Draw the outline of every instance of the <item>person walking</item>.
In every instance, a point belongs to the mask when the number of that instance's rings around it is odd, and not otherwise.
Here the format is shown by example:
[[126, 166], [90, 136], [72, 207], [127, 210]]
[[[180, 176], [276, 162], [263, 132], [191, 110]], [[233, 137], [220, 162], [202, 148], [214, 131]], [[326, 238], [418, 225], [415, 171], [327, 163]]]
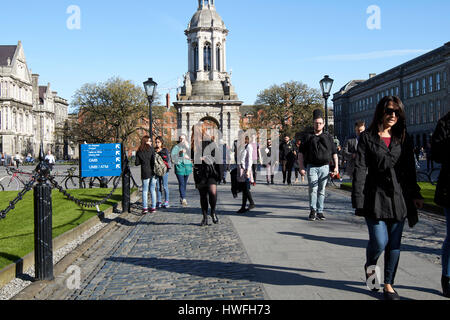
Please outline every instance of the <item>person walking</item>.
[[446, 238], [443, 244], [442, 251], [442, 276], [441, 280], [443, 293], [445, 297], [450, 298], [450, 155], [448, 151], [450, 148], [450, 112], [441, 119], [439, 121], [432, 137], [431, 148], [432, 160], [442, 165], [435, 194], [435, 203], [443, 207], [446, 218], [446, 227], [447, 231]]
[[145, 136], [141, 139], [141, 143], [136, 155], [135, 166], [141, 166], [141, 175], [143, 190], [142, 188], [143, 209], [142, 214], [146, 214], [149, 212], [148, 199], [149, 189], [151, 193], [151, 197], [152, 205], [150, 211], [152, 213], [156, 212], [156, 189], [157, 179], [154, 174], [155, 154], [154, 148], [152, 147], [152, 143], [149, 136]]
[[5, 166], [6, 162], [6, 158], [5, 153], [1, 153], [1, 166]]
[[193, 167], [190, 155], [190, 149], [185, 135], [181, 135], [179, 138], [178, 144], [173, 148], [171, 154], [172, 162], [175, 168], [175, 174], [178, 180], [180, 197], [180, 202], [183, 207], [187, 207], [186, 191], [189, 177], [193, 171]]
[[274, 169], [278, 162], [272, 163], [272, 141], [269, 137], [269, 139], [267, 139], [267, 145], [264, 151], [265, 155], [265, 164], [264, 164], [266, 168], [266, 176], [267, 184], [274, 184]]
[[395, 277], [399, 262], [401, 242], [404, 225], [407, 218], [411, 229], [418, 221], [417, 209], [423, 207], [423, 198], [420, 193], [420, 188], [416, 181], [416, 173], [412, 141], [406, 131], [406, 123], [404, 107], [402, 102], [398, 97], [386, 96], [377, 105], [373, 120], [368, 130], [361, 134], [358, 144], [358, 148], [353, 175], [352, 203], [356, 215], [365, 218], [369, 233], [369, 239], [366, 251], [366, 263], [364, 267], [367, 280], [374, 273], [368, 272], [368, 267], [376, 267], [377, 262], [383, 251], [385, 252], [384, 276], [384, 287], [383, 292], [385, 300], [400, 300], [399, 296], [393, 287]]
[[256, 185], [256, 184], [258, 169], [259, 162], [261, 158], [261, 156], [259, 144], [257, 140], [257, 135], [253, 133], [252, 137], [252, 141], [250, 144], [252, 148], [252, 155], [251, 153], [252, 159], [252, 164], [251, 168], [253, 176], [253, 182], [250, 183], [254, 186]]
[[[248, 136], [245, 136], [245, 143], [244, 147], [240, 151], [240, 167], [238, 171], [237, 171], [239, 175], [238, 180], [239, 182], [244, 183], [243, 192], [242, 205], [240, 209], [237, 213], [244, 213], [249, 211], [255, 208], [255, 204], [250, 190], [252, 184], [254, 180], [252, 167], [253, 163], [253, 147]], [[247, 210], [246, 206], [249, 201], [249, 206]]]
[[214, 224], [219, 224], [219, 219], [216, 214], [217, 196], [217, 188], [218, 182], [223, 178], [223, 168], [221, 156], [215, 152], [220, 150], [214, 140], [208, 133], [205, 124], [201, 122], [193, 127], [191, 153], [191, 157], [194, 161], [194, 166], [193, 170], [195, 183], [200, 195], [200, 201], [203, 218], [200, 225], [202, 226], [208, 226], [208, 204], [211, 210], [210, 214]]
[[432, 148], [430, 143], [427, 143], [425, 149], [425, 154], [427, 165], [427, 171], [433, 170], [434, 168], [432, 153]]
[[[298, 184], [299, 182], [298, 177], [299, 179], [299, 173], [300, 171], [298, 158], [299, 156], [299, 152], [301, 144], [301, 142], [300, 138], [297, 138], [295, 141], [294, 151], [293, 151], [295, 159], [293, 167], [294, 167], [295, 176], [295, 180], [294, 184]], [[304, 182], [304, 176], [300, 175], [301, 177], [301, 181]]]
[[[161, 157], [165, 164], [167, 168], [167, 172], [162, 176], [158, 178], [158, 182], [156, 186], [157, 196], [157, 201], [156, 208], [170, 208], [169, 199], [169, 191], [168, 180], [171, 167], [170, 164], [171, 160], [170, 159], [170, 153], [168, 149], [164, 147], [164, 141], [162, 137], [158, 136], [155, 140], [155, 153]], [[165, 200], [163, 204], [162, 200], [162, 193], [164, 189], [164, 198]]]
[[300, 172], [302, 176], [307, 176], [309, 188], [309, 193], [310, 211], [309, 220], [313, 221], [318, 220], [326, 220], [324, 213], [324, 204], [326, 188], [330, 171], [330, 162], [334, 161], [334, 175], [338, 175], [339, 171], [339, 167], [336, 146], [331, 135], [323, 131], [324, 129], [324, 119], [321, 110], [315, 110], [313, 115], [314, 123], [314, 132], [305, 136], [305, 141], [301, 144], [298, 157]]
[[50, 170], [53, 170], [53, 168], [56, 162], [56, 160], [54, 156], [51, 152], [51, 150], [48, 150], [48, 154], [45, 156], [45, 160], [49, 165], [50, 166]]
[[17, 152], [14, 157], [14, 160], [16, 164], [16, 168], [19, 169], [20, 165], [22, 162], [22, 158], [20, 154], [18, 153], [20, 152]]
[[281, 144], [280, 147], [280, 161], [282, 165], [283, 180], [283, 184], [288, 183], [288, 186], [289, 185], [293, 184], [291, 182], [292, 170], [294, 163], [296, 157], [295, 156], [293, 152], [294, 150], [294, 146], [288, 135], [285, 135], [284, 140]]
[[356, 137], [351, 139], [347, 140], [342, 151], [343, 157], [347, 164], [345, 173], [352, 178], [355, 165], [355, 161], [357, 153], [357, 148], [359, 140], [361, 133], [366, 130], [364, 121], [357, 121], [355, 124], [355, 133]]

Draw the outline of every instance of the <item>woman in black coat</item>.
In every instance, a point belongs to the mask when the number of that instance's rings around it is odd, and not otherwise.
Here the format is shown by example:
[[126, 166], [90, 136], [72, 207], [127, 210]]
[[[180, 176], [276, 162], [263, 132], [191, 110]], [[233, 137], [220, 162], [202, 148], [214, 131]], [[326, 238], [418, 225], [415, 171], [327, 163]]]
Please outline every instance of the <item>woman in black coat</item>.
[[[420, 193], [420, 188], [416, 181], [416, 173], [412, 141], [406, 133], [406, 124], [404, 106], [398, 97], [387, 96], [383, 98], [377, 105], [373, 121], [369, 129], [360, 135], [353, 179], [352, 203], [356, 211], [356, 215], [365, 217], [369, 232], [369, 241], [366, 253], [366, 262], [365, 267], [366, 279], [373, 278], [373, 271], [381, 254], [385, 250], [384, 285], [384, 297], [388, 300], [399, 300], [398, 294], [392, 287], [399, 262], [401, 241], [405, 221], [407, 217], [411, 228], [418, 222], [417, 208], [423, 207], [423, 198]], [[376, 292], [378, 288], [371, 288]]]
[[208, 226], [208, 203], [211, 209], [210, 215], [214, 224], [218, 224], [219, 220], [216, 214], [217, 194], [217, 185], [222, 179], [224, 171], [222, 151], [223, 149], [214, 142], [214, 137], [209, 136], [206, 126], [201, 122], [193, 128], [191, 152], [191, 157], [194, 161], [194, 166], [193, 170], [195, 183], [196, 187], [199, 191], [200, 195], [200, 200], [203, 218], [201, 226]]
[[446, 216], [447, 236], [444, 242], [442, 250], [442, 283], [443, 295], [450, 298], [450, 155], [449, 151], [450, 147], [450, 112], [440, 120], [432, 137], [432, 146], [431, 144], [433, 161], [443, 164], [442, 165], [435, 195], [435, 203], [443, 207]]
[[148, 206], [148, 193], [150, 187], [152, 202], [152, 207], [149, 212], [153, 213], [156, 211], [156, 178], [154, 174], [155, 152], [151, 141], [149, 136], [144, 136], [141, 141], [141, 144], [136, 154], [136, 158], [135, 163], [136, 166], [141, 166], [141, 176], [143, 188], [142, 194], [143, 204], [143, 214], [147, 214], [149, 211]]

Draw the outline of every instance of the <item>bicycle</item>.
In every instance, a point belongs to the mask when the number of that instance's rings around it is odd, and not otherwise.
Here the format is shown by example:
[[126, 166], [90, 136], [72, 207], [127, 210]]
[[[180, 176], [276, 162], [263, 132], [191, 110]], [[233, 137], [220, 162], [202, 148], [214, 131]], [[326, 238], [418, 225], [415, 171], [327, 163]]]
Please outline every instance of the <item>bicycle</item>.
[[71, 167], [73, 168], [70, 168], [66, 171], [67, 175], [65, 175], [63, 180], [62, 180], [61, 184], [64, 184], [65, 188], [68, 189], [74, 189], [85, 188], [84, 180], [81, 180], [81, 187], [80, 184], [80, 177], [76, 175], [75, 174], [75, 173], [77, 169], [76, 167]]
[[420, 170], [418, 170], [416, 172], [416, 181], [419, 182], [428, 182], [432, 184], [433, 185], [437, 185], [440, 170], [439, 168], [435, 168], [428, 171]]
[[0, 187], [1, 191], [5, 191], [5, 187], [7, 189], [11, 189], [15, 191], [17, 191], [24, 187], [27, 183], [29, 181], [25, 181], [20, 177], [23, 175], [29, 176], [31, 178], [33, 174], [29, 172], [27, 172], [21, 171], [12, 167], [7, 167], [5, 172], [9, 175], [1, 178], [0, 179]]
[[90, 188], [108, 188], [108, 184], [112, 181], [114, 186], [115, 185], [117, 184], [120, 177], [116, 176], [118, 177], [110, 177], [109, 179], [106, 177], [98, 177], [82, 178], [82, 187], [85, 188], [87, 184]]

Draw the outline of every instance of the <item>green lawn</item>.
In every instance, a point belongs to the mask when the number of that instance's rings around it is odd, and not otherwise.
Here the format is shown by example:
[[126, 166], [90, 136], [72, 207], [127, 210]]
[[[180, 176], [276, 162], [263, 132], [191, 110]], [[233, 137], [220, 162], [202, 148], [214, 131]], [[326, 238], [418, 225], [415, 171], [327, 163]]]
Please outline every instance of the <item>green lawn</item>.
[[[16, 208], [12, 210], [7, 214], [6, 218], [0, 221], [0, 270], [10, 264], [15, 262], [34, 250], [34, 216], [33, 189], [25, 195], [24, 199], [17, 203]], [[97, 214], [96, 208], [87, 209], [80, 207], [73, 202], [66, 199], [58, 190], [53, 190], [52, 195], [52, 219], [53, 229], [52, 236], [55, 238], [64, 233], [78, 226], [91, 218]], [[110, 193], [112, 189], [82, 189], [78, 190], [69, 190], [70, 194], [83, 201], [92, 202], [100, 201]], [[17, 195], [18, 191], [8, 192], [0, 192], [0, 210], [4, 210], [8, 205]], [[99, 208], [103, 211], [121, 201], [122, 197], [122, 189], [117, 189], [110, 200]]]
[[[433, 206], [437, 206], [434, 201], [436, 186], [435, 186], [430, 183], [424, 182], [420, 182], [418, 183], [421, 189], [421, 193], [424, 198], [425, 203]], [[352, 183], [341, 183], [347, 188], [352, 188]]]

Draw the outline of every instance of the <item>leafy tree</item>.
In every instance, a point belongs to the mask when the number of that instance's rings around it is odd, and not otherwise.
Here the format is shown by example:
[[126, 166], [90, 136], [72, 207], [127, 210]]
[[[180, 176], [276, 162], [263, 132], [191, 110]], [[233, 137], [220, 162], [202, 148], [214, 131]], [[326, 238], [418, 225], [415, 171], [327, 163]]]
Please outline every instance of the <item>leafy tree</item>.
[[324, 110], [323, 106], [321, 93], [316, 89], [311, 88], [300, 82], [292, 81], [279, 85], [275, 85], [260, 92], [255, 103], [262, 106], [264, 112], [261, 113], [260, 121], [268, 128], [279, 127], [281, 134], [288, 134], [292, 137], [299, 132], [301, 132], [311, 127], [314, 109], [320, 109]]
[[[86, 84], [76, 91], [72, 104], [78, 115], [77, 119], [71, 124], [71, 134], [74, 139], [80, 141], [86, 141], [89, 143], [103, 143], [118, 142], [127, 143], [128, 140], [142, 130], [149, 132], [148, 120], [149, 116], [148, 114], [149, 106], [144, 90], [130, 81], [117, 78], [112, 78], [103, 83], [93, 84]], [[154, 126], [162, 116], [162, 109], [154, 107], [153, 111]]]

